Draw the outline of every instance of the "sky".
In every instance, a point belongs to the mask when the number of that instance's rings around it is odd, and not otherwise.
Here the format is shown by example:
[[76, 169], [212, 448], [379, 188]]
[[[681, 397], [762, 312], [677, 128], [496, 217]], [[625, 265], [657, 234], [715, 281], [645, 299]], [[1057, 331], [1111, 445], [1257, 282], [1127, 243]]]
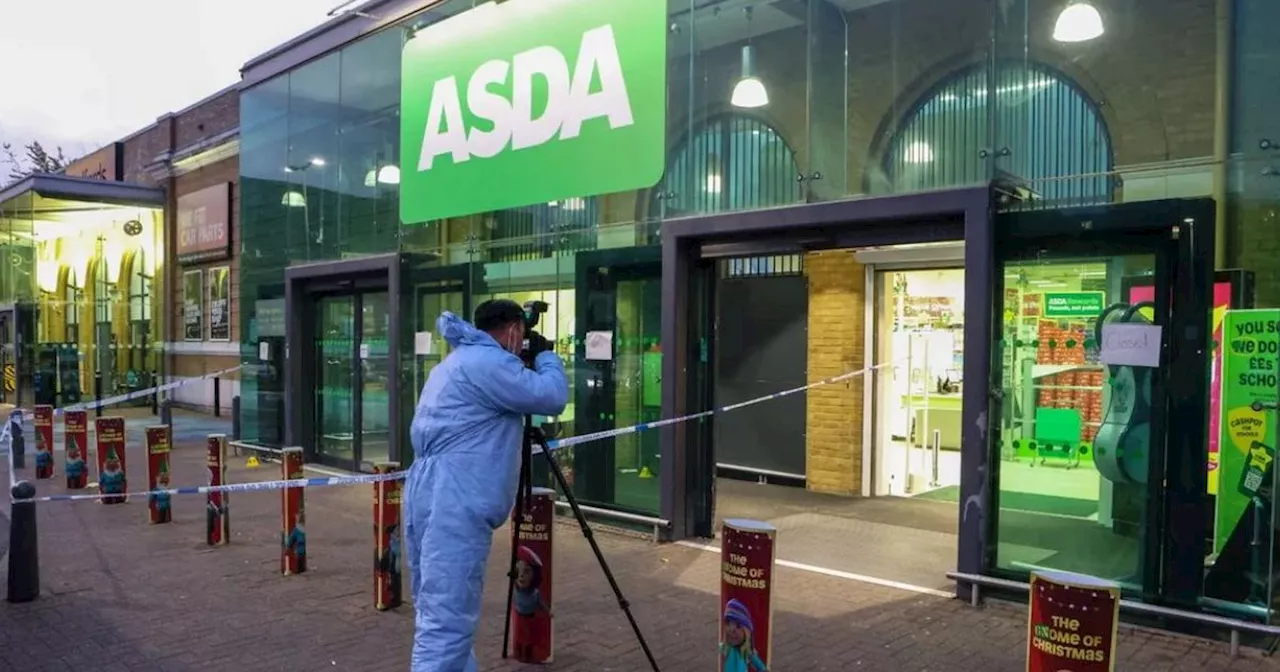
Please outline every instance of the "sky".
[[325, 14], [342, 0], [0, 0], [0, 141], [20, 146], [37, 139], [47, 148], [61, 146], [68, 158], [78, 157], [153, 123], [160, 115], [182, 109], [238, 81], [240, 67], [250, 59], [329, 19]]

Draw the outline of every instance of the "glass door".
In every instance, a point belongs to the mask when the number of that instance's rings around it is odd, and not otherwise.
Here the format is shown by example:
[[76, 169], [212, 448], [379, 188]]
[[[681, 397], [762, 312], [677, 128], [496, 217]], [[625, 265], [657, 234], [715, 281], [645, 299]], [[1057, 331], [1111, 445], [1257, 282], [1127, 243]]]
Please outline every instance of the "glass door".
[[356, 348], [359, 356], [360, 395], [358, 411], [360, 432], [359, 457], [362, 468], [390, 461], [390, 395], [389, 384], [391, 360], [389, 350], [390, 313], [388, 291], [362, 293], [356, 297], [360, 303], [359, 320], [360, 341]]
[[322, 296], [316, 300], [313, 350], [315, 358], [314, 416], [315, 445], [319, 461], [350, 468], [358, 463], [355, 405], [356, 390], [353, 372], [359, 347], [356, 328], [356, 296], [352, 295]]
[[[1208, 394], [1202, 372], [1207, 372], [1208, 295], [1212, 279], [1212, 205], [1206, 210], [1193, 201], [1118, 206], [1107, 210], [1021, 213], [997, 216], [993, 314], [991, 459], [993, 466], [990, 562], [996, 571], [1025, 577], [1031, 570], [1050, 569], [1082, 573], [1117, 583], [1129, 594], [1150, 601], [1194, 603], [1202, 587], [1204, 562], [1203, 491], [1206, 483]], [[1129, 291], [1132, 286], [1146, 287], [1145, 294]]]
[[[661, 265], [658, 247], [578, 253], [576, 279], [577, 301], [573, 339], [576, 344], [570, 370], [575, 383], [572, 408], [567, 410], [560, 422], [571, 423], [574, 435], [624, 427], [661, 418]], [[562, 464], [572, 466], [574, 491], [583, 501], [646, 515], [659, 514], [659, 432], [645, 432], [601, 441], [584, 450], [560, 457]]]

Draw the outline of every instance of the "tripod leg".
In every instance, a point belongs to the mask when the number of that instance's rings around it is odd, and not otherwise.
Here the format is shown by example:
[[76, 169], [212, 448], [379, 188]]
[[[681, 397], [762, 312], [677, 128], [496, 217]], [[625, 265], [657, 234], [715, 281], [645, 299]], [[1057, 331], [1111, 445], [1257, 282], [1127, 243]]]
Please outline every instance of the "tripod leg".
[[592, 530], [585, 516], [579, 506], [575, 496], [550, 448], [542, 437], [537, 437], [547, 463], [554, 477], [569, 505], [612, 590], [634, 633], [641, 648], [654, 672], [660, 672], [659, 667], [636, 620], [631, 611], [629, 602], [623, 594], [595, 538]]
[[528, 502], [527, 495], [530, 490], [528, 486], [531, 477], [529, 456], [531, 451], [527, 438], [522, 451], [522, 457], [512, 521], [513, 528], [508, 576], [508, 589], [504, 622], [504, 633], [501, 656], [506, 659], [508, 655], [511, 632], [511, 617], [516, 575], [516, 566], [519, 546], [516, 533]]

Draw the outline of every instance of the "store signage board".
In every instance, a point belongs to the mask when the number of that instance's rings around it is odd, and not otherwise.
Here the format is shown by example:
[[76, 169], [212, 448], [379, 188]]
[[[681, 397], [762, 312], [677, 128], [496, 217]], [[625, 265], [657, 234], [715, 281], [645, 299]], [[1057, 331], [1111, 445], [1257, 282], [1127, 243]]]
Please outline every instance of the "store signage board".
[[1103, 311], [1104, 294], [1100, 292], [1045, 292], [1044, 297], [1044, 317], [1056, 318], [1096, 317]]
[[665, 167], [666, 121], [666, 2], [600, 2], [596, 0], [510, 0], [500, 3], [490, 2], [420, 30], [405, 45], [402, 58], [400, 219], [411, 224], [540, 203], [650, 187], [660, 179]]
[[230, 234], [231, 200], [231, 182], [218, 184], [177, 197], [177, 257], [181, 264], [225, 259], [231, 257]]
[[1112, 365], [1123, 365], [1137, 367], [1155, 368], [1159, 366], [1162, 341], [1162, 329], [1160, 325], [1125, 323], [1103, 324], [1100, 346], [1099, 358], [1102, 363]]

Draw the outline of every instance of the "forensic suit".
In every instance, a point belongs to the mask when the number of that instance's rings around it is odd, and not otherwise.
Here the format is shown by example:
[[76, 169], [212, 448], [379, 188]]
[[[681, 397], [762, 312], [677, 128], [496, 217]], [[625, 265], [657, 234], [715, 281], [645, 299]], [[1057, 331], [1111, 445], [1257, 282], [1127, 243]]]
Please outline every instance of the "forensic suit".
[[524, 414], [557, 416], [565, 409], [569, 392], [563, 365], [553, 352], [539, 353], [531, 370], [487, 334], [448, 311], [437, 320], [437, 332], [454, 350], [431, 371], [420, 397], [410, 431], [416, 458], [405, 481], [405, 542], [411, 570], [411, 587], [416, 615], [415, 639], [411, 659], [411, 672], [472, 672], [478, 668], [472, 645], [481, 607], [484, 576], [494, 530], [504, 524], [514, 506], [521, 456]]

